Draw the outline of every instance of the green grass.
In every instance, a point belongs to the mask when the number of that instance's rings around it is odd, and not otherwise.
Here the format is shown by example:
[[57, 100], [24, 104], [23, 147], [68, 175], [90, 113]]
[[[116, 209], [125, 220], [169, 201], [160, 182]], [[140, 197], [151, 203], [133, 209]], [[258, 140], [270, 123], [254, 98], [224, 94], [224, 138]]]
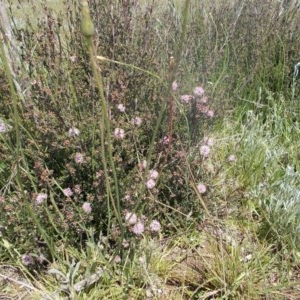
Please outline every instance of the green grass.
[[[224, 2], [212, 1], [167, 1], [157, 6], [158, 1], [144, 1], [141, 6], [108, 0], [89, 1], [90, 16], [85, 2], [83, 8], [75, 1], [70, 0], [64, 5], [66, 9], [53, 11], [46, 4], [22, 3], [18, 11], [28, 11], [28, 18], [23, 17], [24, 27], [13, 26], [21, 62], [13, 76], [11, 72], [18, 60], [7, 55], [4, 49], [11, 49], [6, 39], [1, 45], [0, 99], [0, 298], [49, 299], [299, 299], [299, 227], [299, 81], [291, 75], [298, 60], [298, 26], [299, 8], [290, 4], [279, 17], [280, 3], [252, 0]], [[18, 21], [21, 15], [13, 13], [10, 17]], [[22, 91], [16, 90], [16, 81], [20, 84]], [[89, 16], [95, 29], [92, 33]]]

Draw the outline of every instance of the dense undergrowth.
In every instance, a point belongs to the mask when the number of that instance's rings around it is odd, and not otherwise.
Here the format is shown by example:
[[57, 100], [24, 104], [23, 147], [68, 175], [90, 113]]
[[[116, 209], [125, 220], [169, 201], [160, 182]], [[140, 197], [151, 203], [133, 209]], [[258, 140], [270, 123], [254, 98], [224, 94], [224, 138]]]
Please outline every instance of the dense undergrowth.
[[[0, 295], [13, 297], [22, 291], [30, 299], [228, 299], [299, 299], [299, 292], [299, 164], [299, 109], [298, 58], [299, 6], [278, 1], [163, 1], [122, 1], [94, 0], [78, 2], [69, 0], [57, 12], [33, 1], [26, 3], [6, 3], [17, 45], [18, 60], [8, 38], [2, 35], [0, 80], [0, 228], [1, 238]], [[29, 13], [19, 21], [20, 10]]]

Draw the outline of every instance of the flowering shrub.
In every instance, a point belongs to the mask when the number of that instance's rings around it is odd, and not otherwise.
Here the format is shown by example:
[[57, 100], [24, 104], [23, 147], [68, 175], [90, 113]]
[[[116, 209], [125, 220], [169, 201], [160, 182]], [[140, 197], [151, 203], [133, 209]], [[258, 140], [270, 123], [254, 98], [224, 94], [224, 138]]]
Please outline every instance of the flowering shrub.
[[[18, 235], [13, 234], [17, 242], [24, 242], [25, 251], [34, 251], [39, 239], [46, 240], [37, 228], [44, 228], [50, 237], [52, 232], [58, 232], [75, 244], [86, 237], [85, 228], [93, 227], [97, 232], [110, 233], [110, 239], [114, 242], [130, 237], [173, 230], [164, 226], [168, 222], [165, 217], [181, 211], [182, 216], [192, 213], [192, 218], [201, 219], [203, 210], [192, 186], [200, 182], [210, 182], [201, 164], [210, 158], [212, 142], [207, 140], [199, 144], [214, 118], [213, 102], [202, 85], [194, 88], [191, 93], [185, 95], [180, 74], [171, 83], [164, 69], [164, 63], [170, 59], [157, 34], [156, 19], [152, 14], [154, 8], [150, 5], [145, 16], [138, 9], [133, 19], [132, 11], [119, 8], [116, 25], [110, 23], [103, 7], [107, 3], [96, 5], [96, 1], [90, 1], [90, 8], [97, 33], [94, 37], [94, 43], [98, 45], [97, 53], [109, 61], [100, 62], [96, 72], [100, 71], [106, 86], [101, 91], [83, 37], [75, 28], [81, 21], [79, 15], [81, 8], [71, 1], [73, 7], [67, 11], [68, 28], [66, 32], [69, 36], [67, 49], [63, 48], [54, 32], [60, 27], [60, 20], [49, 12], [46, 18], [38, 19], [38, 29], [24, 32], [26, 38], [21, 54], [28, 59], [26, 63], [34, 69], [29, 75], [27, 91], [30, 95], [18, 113], [22, 127], [13, 129], [21, 132], [22, 151], [14, 156], [15, 137], [12, 128], [5, 120], [9, 118], [9, 113], [0, 120], [0, 133], [6, 142], [1, 146], [5, 164], [12, 168], [21, 163], [20, 175], [10, 179], [8, 171], [4, 177], [3, 204], [6, 214], [2, 222], [7, 223], [5, 235], [15, 233], [16, 228], [22, 228]], [[175, 46], [173, 39], [177, 29], [168, 24], [168, 41]], [[34, 217], [29, 217], [25, 227], [22, 212], [29, 208]], [[0, 104], [1, 108], [11, 105], [13, 99], [9, 98]], [[199, 194], [208, 194], [204, 185], [198, 187]], [[118, 66], [118, 61], [126, 61], [128, 68]], [[140, 26], [133, 28], [133, 22], [139, 22]], [[116, 59], [117, 63], [112, 63], [108, 59]], [[102, 91], [105, 98], [101, 105]], [[106, 117], [109, 123], [101, 123]], [[106, 114], [103, 104], [108, 105]], [[61, 63], [55, 63], [58, 57]], [[157, 51], [162, 54], [158, 58]]]

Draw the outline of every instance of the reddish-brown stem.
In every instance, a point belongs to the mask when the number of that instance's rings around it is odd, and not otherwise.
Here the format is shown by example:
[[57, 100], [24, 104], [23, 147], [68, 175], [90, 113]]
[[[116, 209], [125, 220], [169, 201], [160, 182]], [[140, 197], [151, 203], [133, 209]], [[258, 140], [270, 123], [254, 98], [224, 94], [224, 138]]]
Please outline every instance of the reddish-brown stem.
[[173, 129], [173, 118], [174, 110], [173, 101], [173, 97], [171, 94], [169, 101], [169, 125], [168, 142], [169, 143], [168, 145], [167, 156], [170, 153], [172, 145]]

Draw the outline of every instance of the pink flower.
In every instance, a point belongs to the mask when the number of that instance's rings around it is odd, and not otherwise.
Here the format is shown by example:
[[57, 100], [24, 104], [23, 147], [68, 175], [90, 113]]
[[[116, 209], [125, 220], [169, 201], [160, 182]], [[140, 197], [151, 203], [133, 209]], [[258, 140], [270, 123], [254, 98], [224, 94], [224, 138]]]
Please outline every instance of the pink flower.
[[85, 202], [82, 206], [83, 211], [88, 214], [90, 214], [92, 210], [91, 204], [89, 202]]
[[149, 171], [149, 177], [152, 179], [157, 179], [159, 174], [157, 171], [152, 169], [152, 170]]
[[73, 190], [72, 192], [71, 188], [65, 188], [67, 189], [63, 189], [63, 192], [66, 197], [69, 197], [73, 195]]
[[43, 193], [39, 193], [36, 198], [36, 202], [39, 204], [40, 204], [46, 200], [47, 198], [47, 194]]
[[149, 226], [150, 230], [150, 231], [155, 232], [159, 232], [161, 229], [161, 225], [159, 221], [155, 220], [153, 220], [150, 224]]
[[139, 117], [135, 117], [134, 119], [133, 117], [132, 123], [137, 126], [140, 126], [142, 122], [142, 119]]
[[205, 185], [203, 183], [199, 183], [197, 186], [197, 189], [200, 194], [204, 194], [207, 190]]
[[146, 182], [146, 186], [148, 189], [152, 189], [155, 187], [156, 183], [155, 182], [152, 178], [150, 179]]
[[138, 221], [132, 228], [132, 232], [137, 235], [141, 235], [144, 231], [144, 224], [140, 221]]
[[118, 104], [117, 107], [117, 109], [121, 112], [125, 112], [125, 106], [122, 104]]
[[233, 154], [232, 154], [228, 157], [228, 161], [231, 162], [235, 162], [237, 160], [235, 155]]
[[178, 89], [178, 85], [176, 81], [173, 81], [172, 86], [172, 90], [175, 91]]
[[84, 162], [84, 158], [83, 154], [79, 153], [76, 153], [75, 156], [75, 162], [78, 164], [82, 164]]
[[34, 264], [34, 260], [32, 256], [28, 254], [24, 254], [23, 256], [22, 254], [21, 260], [23, 264], [23, 265], [28, 266]]
[[124, 130], [119, 128], [116, 128], [114, 131], [114, 136], [118, 139], [123, 139], [125, 135], [124, 132]]
[[79, 129], [75, 127], [73, 127], [69, 129], [68, 134], [70, 137], [74, 137], [79, 135], [80, 133]]
[[3, 133], [7, 132], [9, 129], [11, 127], [6, 124], [0, 119], [0, 132]]
[[210, 153], [210, 147], [206, 145], [204, 145], [200, 147], [200, 154], [204, 157], [208, 157]]
[[194, 95], [198, 97], [199, 97], [203, 96], [204, 92], [204, 89], [200, 86], [196, 86], [198, 87], [195, 87], [194, 91]]
[[215, 117], [214, 116], [214, 111], [212, 110], [208, 110], [206, 113], [207, 116], [211, 118]]
[[137, 223], [138, 221], [137, 215], [136, 214], [131, 212], [127, 212], [125, 216], [125, 220], [128, 225], [133, 225]]
[[180, 97], [182, 102], [186, 104], [188, 104], [189, 103], [192, 98], [193, 100], [193, 96], [191, 95], [183, 95]]

